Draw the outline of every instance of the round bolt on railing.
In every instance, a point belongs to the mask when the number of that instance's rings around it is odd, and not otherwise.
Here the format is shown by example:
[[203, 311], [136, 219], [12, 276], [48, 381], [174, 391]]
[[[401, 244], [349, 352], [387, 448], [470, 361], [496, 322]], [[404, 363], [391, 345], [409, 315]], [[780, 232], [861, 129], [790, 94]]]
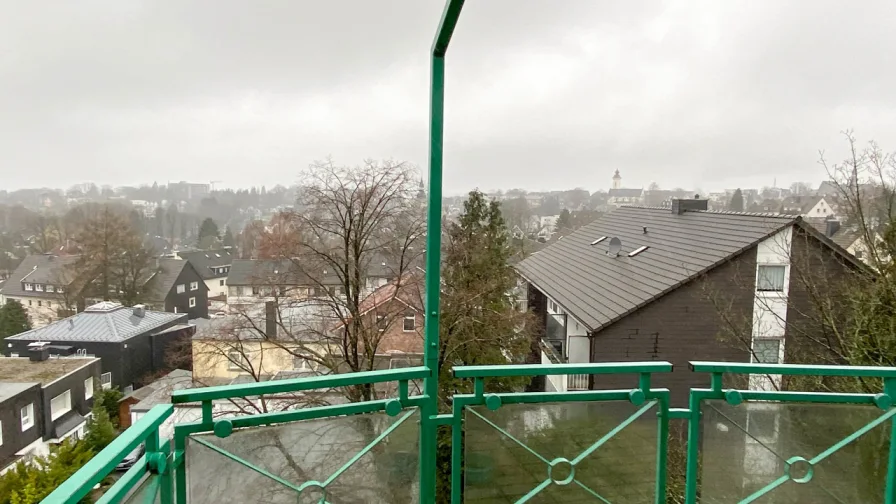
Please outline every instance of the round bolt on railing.
[[386, 414], [392, 417], [397, 416], [401, 412], [403, 408], [400, 399], [390, 399], [386, 404], [384, 409], [385, 409]]
[[494, 411], [500, 408], [502, 404], [502, 401], [499, 395], [494, 394], [490, 394], [485, 397], [485, 404], [488, 409]]
[[228, 437], [232, 434], [233, 430], [233, 425], [231, 421], [226, 419], [215, 422], [213, 429], [215, 435], [220, 438], [224, 438]]
[[548, 476], [555, 485], [564, 486], [572, 483], [575, 478], [575, 466], [567, 458], [559, 457], [550, 462], [548, 466]]
[[814, 472], [811, 462], [800, 456], [794, 456], [787, 460], [785, 466], [785, 473], [793, 482], [802, 484], [807, 483], [812, 479]]
[[734, 406], [740, 405], [743, 401], [743, 397], [740, 391], [734, 389], [725, 391], [725, 399], [728, 404]]

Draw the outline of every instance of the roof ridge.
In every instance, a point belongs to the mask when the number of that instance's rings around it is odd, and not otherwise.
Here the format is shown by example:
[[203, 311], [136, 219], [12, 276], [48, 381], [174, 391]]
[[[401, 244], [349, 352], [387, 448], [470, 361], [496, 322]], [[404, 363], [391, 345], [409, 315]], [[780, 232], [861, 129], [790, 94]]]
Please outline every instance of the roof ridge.
[[[116, 340], [118, 340], [120, 335], [118, 330], [112, 318], [112, 313], [118, 310], [114, 310], [110, 312], [103, 312], [102, 315], [110, 329]], [[123, 309], [126, 307], [122, 306], [122, 307], [118, 309]]]
[[736, 215], [756, 217], [767, 217], [780, 218], [790, 220], [795, 220], [801, 216], [795, 215], [791, 215], [774, 212], [749, 212], [743, 211], [721, 210], [692, 210], [688, 209], [687, 212], [706, 213], [728, 215]]
[[[726, 210], [710, 210], [688, 209], [683, 213], [701, 213], [727, 215], [736, 215], [754, 217], [770, 217], [794, 220], [800, 216], [779, 213], [775, 212], [753, 212]], [[646, 205], [622, 205], [618, 208], [629, 208], [653, 210], [661, 210], [671, 212], [671, 207]]]

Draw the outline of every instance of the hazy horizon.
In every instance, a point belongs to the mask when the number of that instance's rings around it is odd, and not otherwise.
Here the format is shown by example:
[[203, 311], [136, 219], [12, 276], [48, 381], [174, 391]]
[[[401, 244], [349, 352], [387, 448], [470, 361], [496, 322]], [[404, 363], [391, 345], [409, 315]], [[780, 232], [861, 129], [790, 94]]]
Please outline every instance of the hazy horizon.
[[[448, 55], [445, 136], [445, 194], [458, 195], [473, 188], [547, 190], [583, 187], [591, 191], [610, 188], [612, 173], [619, 168], [625, 187], [680, 188], [708, 191], [822, 181], [826, 176], [817, 162], [819, 149], [838, 162], [847, 152], [841, 131], [852, 128], [861, 143], [876, 139], [886, 151], [896, 146], [896, 55], [896, 2], [877, 0], [855, 5], [832, 0], [631, 3], [494, 1], [467, 3]], [[427, 169], [429, 48], [443, 5], [440, 1], [334, 2], [329, 3], [204, 1], [138, 3], [107, 0], [54, 4], [2, 0], [4, 16], [0, 21], [0, 143], [3, 189], [66, 188], [82, 182], [119, 186], [168, 181], [217, 182], [219, 188], [292, 185], [309, 162], [331, 156], [340, 164], [354, 165], [366, 158], [403, 160]]]

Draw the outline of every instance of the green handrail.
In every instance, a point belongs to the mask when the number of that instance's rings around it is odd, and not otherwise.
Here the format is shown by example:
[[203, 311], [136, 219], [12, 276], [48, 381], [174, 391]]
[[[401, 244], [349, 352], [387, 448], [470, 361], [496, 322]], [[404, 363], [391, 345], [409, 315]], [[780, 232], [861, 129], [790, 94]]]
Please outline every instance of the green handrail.
[[648, 361], [650, 362], [591, 363], [547, 364], [499, 365], [480, 365], [456, 367], [452, 370], [455, 377], [460, 378], [529, 376], [565, 375], [580, 374], [618, 374], [665, 373], [673, 371], [673, 365], [668, 362]]
[[792, 364], [773, 364], [751, 363], [692, 361], [688, 364], [692, 371], [699, 372], [733, 374], [765, 374], [799, 376], [824, 376], [857, 377], [896, 378], [896, 367], [854, 366]]
[[[167, 418], [173, 414], [174, 405], [156, 405], [133, 425], [127, 429], [92, 459], [43, 500], [41, 504], [72, 504], [77, 502], [85, 496], [110, 473], [114, 470], [123, 458], [130, 453], [140, 444], [155, 436], [157, 441], [158, 429]], [[151, 452], [154, 447], [147, 446], [147, 455]]]
[[178, 390], [172, 393], [172, 402], [176, 404], [234, 398], [276, 394], [368, 384], [407, 380], [426, 379], [431, 373], [427, 367], [420, 366], [409, 368], [326, 375], [313, 377], [208, 387]]

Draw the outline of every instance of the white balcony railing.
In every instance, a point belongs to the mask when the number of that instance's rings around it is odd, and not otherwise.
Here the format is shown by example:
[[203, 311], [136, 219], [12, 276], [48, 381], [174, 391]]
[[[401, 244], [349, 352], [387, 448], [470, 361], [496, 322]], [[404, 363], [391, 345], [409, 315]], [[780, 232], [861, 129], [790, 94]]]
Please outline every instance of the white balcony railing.
[[589, 376], [586, 374], [574, 374], [572, 375], [567, 375], [567, 390], [573, 391], [574, 390], [589, 390]]

